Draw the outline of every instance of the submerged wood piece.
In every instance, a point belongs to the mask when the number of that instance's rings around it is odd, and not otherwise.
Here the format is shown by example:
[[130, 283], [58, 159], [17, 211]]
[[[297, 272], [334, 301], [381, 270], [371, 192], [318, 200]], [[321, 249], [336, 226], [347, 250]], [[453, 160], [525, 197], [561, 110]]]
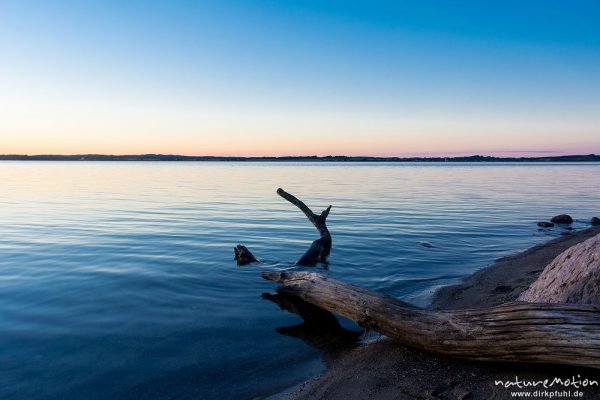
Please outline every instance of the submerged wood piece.
[[281, 283], [278, 292], [296, 296], [312, 304], [355, 321], [366, 329], [375, 330], [408, 346], [441, 354], [470, 360], [545, 363], [570, 365], [600, 368], [600, 306], [590, 305], [510, 303], [492, 308], [479, 310], [435, 311], [420, 309], [394, 298], [341, 282], [317, 273], [307, 272], [263, 272], [263, 278]]
[[258, 261], [253, 254], [249, 251], [247, 247], [239, 244], [234, 247], [234, 258], [239, 266], [244, 265]]
[[566, 303], [589, 304], [600, 304], [600, 234], [569, 248], [555, 258], [543, 271], [535, 282], [519, 296], [518, 300], [522, 301], [542, 303]]
[[[332, 239], [326, 224], [326, 219], [331, 209], [331, 205], [326, 208], [321, 214], [317, 215], [303, 202], [291, 194], [278, 187], [277, 194], [296, 206], [306, 215], [309, 220], [316, 228], [319, 233], [320, 238], [312, 242], [310, 247], [296, 263], [302, 265], [314, 265], [319, 262], [326, 262], [332, 246]], [[234, 258], [240, 266], [255, 262], [261, 262], [245, 246], [238, 244], [234, 249]]]
[[320, 234], [320, 238], [314, 241], [309, 248], [297, 262], [297, 264], [304, 265], [313, 265], [319, 262], [326, 262], [332, 246], [332, 239], [326, 224], [326, 219], [331, 209], [331, 205], [324, 210], [320, 215], [315, 214], [306, 204], [289, 193], [278, 187], [277, 194], [296, 206], [306, 215], [309, 220], [316, 228]]

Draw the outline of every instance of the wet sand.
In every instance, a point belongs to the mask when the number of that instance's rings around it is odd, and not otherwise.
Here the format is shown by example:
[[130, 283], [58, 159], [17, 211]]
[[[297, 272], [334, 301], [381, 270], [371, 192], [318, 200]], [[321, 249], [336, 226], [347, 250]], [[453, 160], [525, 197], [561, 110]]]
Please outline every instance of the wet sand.
[[530, 248], [522, 252], [498, 259], [492, 264], [474, 273], [459, 284], [440, 288], [435, 294], [432, 302], [429, 308], [450, 310], [455, 309], [492, 307], [506, 302], [515, 300], [530, 284], [534, 282], [546, 266], [561, 253], [570, 247], [584, 241], [600, 232], [600, 227], [593, 227], [556, 238], [550, 241]]
[[[551, 398], [570, 398], [558, 396], [569, 391], [572, 399], [574, 391], [583, 392], [583, 399], [600, 398], [600, 385], [573, 387], [556, 384], [546, 389], [539, 385], [534, 388], [504, 388], [495, 381], [514, 382], [517, 378], [521, 381], [538, 381], [570, 378], [595, 380], [600, 384], [600, 371], [590, 369], [559, 366], [468, 362], [435, 355], [403, 346], [389, 339], [362, 346], [330, 365], [323, 374], [298, 386], [289, 398], [296, 400], [311, 399], [498, 399], [521, 398], [549, 398], [548, 394], [540, 393], [535, 397], [536, 391], [555, 392]], [[600, 227], [594, 227], [563, 236], [511, 256], [502, 258], [465, 279], [462, 283], [442, 288], [436, 293], [429, 309], [484, 308], [512, 301], [536, 279], [547, 264], [567, 248], [600, 233]], [[532, 392], [529, 396], [513, 396], [510, 392]]]

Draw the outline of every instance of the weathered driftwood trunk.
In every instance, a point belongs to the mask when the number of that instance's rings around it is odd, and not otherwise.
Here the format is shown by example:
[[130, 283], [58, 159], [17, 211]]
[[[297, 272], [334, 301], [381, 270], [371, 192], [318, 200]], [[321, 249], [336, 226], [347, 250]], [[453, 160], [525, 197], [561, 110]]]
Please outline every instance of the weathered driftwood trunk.
[[554, 259], [543, 271], [536, 281], [525, 291], [519, 296], [518, 300], [522, 301], [542, 303], [566, 303], [589, 304], [600, 304], [600, 235], [597, 235], [566, 250]]
[[365, 328], [377, 331], [406, 345], [437, 353], [471, 360], [545, 363], [562, 364], [600, 368], [600, 306], [559, 304], [510, 303], [489, 309], [452, 311], [434, 311], [419, 309], [394, 298], [341, 282], [317, 273], [305, 272], [264, 272], [263, 278], [281, 283], [278, 292], [294, 295], [312, 304], [355, 321]]

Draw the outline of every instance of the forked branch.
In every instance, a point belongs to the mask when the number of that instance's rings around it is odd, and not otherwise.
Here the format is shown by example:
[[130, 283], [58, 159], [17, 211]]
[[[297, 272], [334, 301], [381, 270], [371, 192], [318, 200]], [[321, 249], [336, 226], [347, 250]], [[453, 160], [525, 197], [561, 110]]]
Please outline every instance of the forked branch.
[[[319, 233], [320, 238], [312, 242], [310, 247], [296, 263], [302, 265], [313, 265], [319, 262], [326, 262], [332, 246], [332, 239], [330, 234], [326, 225], [326, 221], [332, 206], [327, 207], [320, 215], [315, 214], [306, 204], [291, 194], [279, 188], [277, 194], [299, 208], [305, 214], [309, 220], [316, 228]], [[235, 259], [239, 266], [258, 261], [246, 247], [238, 244], [234, 249]]]
[[326, 219], [331, 209], [331, 205], [324, 210], [320, 215], [316, 215], [306, 204], [281, 188], [277, 189], [277, 194], [296, 206], [306, 215], [309, 220], [316, 228], [320, 234], [320, 238], [314, 241], [309, 248], [297, 262], [297, 264], [304, 265], [313, 265], [319, 262], [326, 262], [332, 246], [332, 239], [330, 234], [326, 225]]
[[277, 194], [288, 201], [296, 206], [306, 215], [309, 220], [317, 229], [321, 237], [330, 236], [329, 232], [326, 226], [326, 219], [329, 214], [330, 210], [332, 206], [327, 207], [320, 215], [316, 215], [306, 204], [281, 188], [277, 188]]

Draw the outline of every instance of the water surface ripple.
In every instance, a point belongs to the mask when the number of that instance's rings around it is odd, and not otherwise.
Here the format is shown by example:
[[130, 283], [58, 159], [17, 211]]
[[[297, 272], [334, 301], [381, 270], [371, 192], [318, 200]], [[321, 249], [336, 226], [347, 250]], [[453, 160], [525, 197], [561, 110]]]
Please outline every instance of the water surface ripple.
[[[80, 162], [0, 162], [0, 399], [199, 399], [252, 398], [266, 396], [301, 381], [321, 368], [321, 353], [302, 341], [276, 332], [274, 328], [298, 324], [301, 319], [260, 298], [275, 286], [261, 279], [258, 272], [297, 260], [317, 234], [302, 213], [274, 193], [281, 186], [318, 211], [333, 203], [328, 222], [334, 242], [328, 269], [318, 265], [315, 270], [424, 306], [435, 288], [452, 282], [499, 257], [559, 235], [563, 229], [538, 230], [534, 222], [566, 211], [575, 217], [575, 228], [584, 228], [593, 215], [600, 215], [600, 164], [427, 164]], [[233, 245], [243, 243], [268, 264], [238, 268], [233, 261]]]

